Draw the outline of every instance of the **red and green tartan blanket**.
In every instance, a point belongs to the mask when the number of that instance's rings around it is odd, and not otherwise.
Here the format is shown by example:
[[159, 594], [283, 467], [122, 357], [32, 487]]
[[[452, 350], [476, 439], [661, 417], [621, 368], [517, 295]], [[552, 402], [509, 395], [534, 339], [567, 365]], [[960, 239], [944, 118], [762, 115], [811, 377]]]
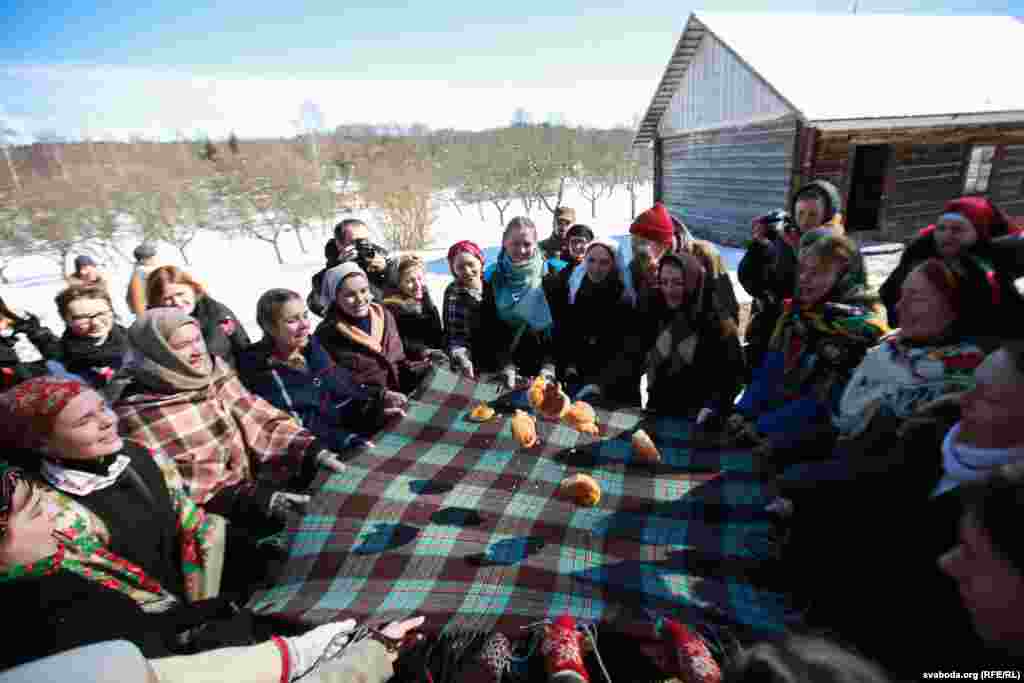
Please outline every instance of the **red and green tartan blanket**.
[[[541, 444], [526, 451], [512, 438], [509, 414], [480, 425], [465, 419], [476, 403], [496, 399], [499, 390], [438, 368], [410, 404], [407, 417], [375, 436], [375, 448], [350, 460], [345, 472], [319, 475], [313, 501], [290, 535], [287, 563], [275, 587], [256, 593], [248, 605], [258, 613], [314, 625], [348, 616], [376, 623], [413, 615], [425, 615], [427, 630], [461, 629], [514, 632], [531, 623], [565, 614], [606, 627], [670, 616], [686, 623], [717, 623], [758, 637], [783, 631], [786, 599], [757, 578], [771, 558], [771, 523], [765, 510], [768, 493], [753, 474], [749, 451], [695, 452], [686, 445], [690, 426], [686, 420], [649, 418], [638, 410], [598, 411], [601, 438], [581, 434], [564, 425], [537, 420]], [[602, 496], [596, 507], [582, 508], [556, 495], [562, 478], [582, 471], [601, 484]], [[639, 426], [653, 436], [664, 461], [655, 466], [632, 463], [631, 435]]]

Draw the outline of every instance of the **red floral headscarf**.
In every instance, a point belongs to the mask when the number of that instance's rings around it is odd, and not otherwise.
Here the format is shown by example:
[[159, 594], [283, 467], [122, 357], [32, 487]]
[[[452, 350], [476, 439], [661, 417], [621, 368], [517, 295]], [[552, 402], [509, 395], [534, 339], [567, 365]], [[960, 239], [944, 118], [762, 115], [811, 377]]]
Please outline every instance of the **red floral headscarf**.
[[14, 447], [29, 448], [35, 446], [52, 432], [57, 417], [70, 401], [89, 388], [78, 381], [52, 376], [43, 376], [27, 380], [0, 395], [0, 444]]

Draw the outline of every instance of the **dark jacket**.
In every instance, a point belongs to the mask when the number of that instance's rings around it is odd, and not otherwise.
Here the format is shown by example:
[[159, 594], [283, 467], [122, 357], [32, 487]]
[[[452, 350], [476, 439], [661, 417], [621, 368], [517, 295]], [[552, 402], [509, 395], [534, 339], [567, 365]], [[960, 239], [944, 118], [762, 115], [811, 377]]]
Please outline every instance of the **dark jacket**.
[[[623, 326], [628, 324], [634, 314], [631, 308], [622, 298], [624, 288], [617, 275], [611, 275], [599, 286], [592, 283], [585, 275], [573, 302], [569, 302], [569, 288], [568, 277], [562, 277], [563, 270], [555, 276], [552, 287], [552, 296], [550, 301], [555, 319], [555, 345], [560, 377], [568, 367], [575, 367], [579, 374], [579, 382], [583, 385], [590, 384], [618, 352], [621, 344]], [[608, 321], [615, 321], [614, 326]]]
[[[527, 330], [520, 337], [515, 349], [510, 348], [518, 331], [499, 317], [496, 305], [495, 291], [490, 279], [484, 279], [480, 313], [479, 328], [473, 336], [473, 346], [472, 357], [475, 364], [485, 371], [498, 371], [510, 363], [515, 365], [520, 375], [531, 376], [538, 374], [544, 364], [555, 362], [554, 330], [546, 335]], [[553, 300], [552, 281], [550, 277], [556, 271], [550, 263], [546, 263], [542, 286], [549, 303]]]
[[[986, 348], [993, 348], [1001, 338], [1020, 336], [1024, 325], [1024, 302], [1014, 286], [1014, 276], [1017, 268], [1012, 255], [989, 242], [981, 242], [970, 247], [968, 256], [957, 259], [956, 268], [962, 272], [960, 327]], [[929, 258], [941, 258], [931, 230], [925, 229], [904, 251], [898, 264], [880, 288], [879, 293], [886, 309], [889, 326], [894, 329], [900, 325], [896, 305], [900, 298], [902, 285], [913, 269]], [[994, 269], [991, 273], [985, 271], [989, 265]]]
[[[323, 278], [326, 271], [347, 261], [340, 258], [333, 238], [325, 244], [325, 254], [326, 262], [325, 267], [312, 276], [311, 283], [311, 291], [306, 300], [307, 306], [313, 313], [321, 317], [326, 317], [327, 312], [320, 303], [320, 295]], [[387, 284], [388, 272], [393, 266], [394, 261], [389, 259], [387, 268], [380, 272], [367, 272], [367, 277], [370, 289], [375, 301], [379, 302], [383, 300]], [[358, 257], [349, 260], [358, 261]]]
[[774, 237], [768, 246], [756, 241], [752, 243], [738, 265], [738, 277], [743, 287], [754, 300], [749, 323], [744, 335], [747, 346], [747, 358], [751, 368], [758, 365], [774, 329], [775, 324], [782, 312], [782, 301], [793, 297], [796, 285], [798, 260], [796, 251], [780, 237]]
[[[235, 367], [237, 354], [249, 346], [251, 342], [245, 330], [234, 313], [225, 305], [205, 294], [196, 303], [192, 316], [198, 320], [207, 346], [210, 352], [224, 359], [230, 366]], [[225, 333], [225, 327], [229, 330], [230, 334]]]
[[17, 615], [17, 646], [3, 647], [0, 656], [0, 670], [81, 646], [105, 641], [122, 639], [135, 643], [147, 658], [158, 658], [172, 655], [173, 629], [168, 628], [173, 622], [163, 614], [146, 614], [131, 597], [66, 570], [39, 577], [25, 577], [0, 583], [0, 598], [11, 616]]
[[546, 259], [560, 259], [562, 252], [565, 239], [555, 231], [548, 237], [537, 244], [542, 251]]
[[394, 316], [406, 355], [414, 359], [424, 359], [428, 349], [443, 349], [444, 339], [440, 314], [427, 291], [425, 291], [420, 311], [413, 311], [399, 302], [386, 298], [383, 303]]
[[181, 597], [186, 594], [177, 529], [178, 520], [163, 476], [149, 452], [136, 444], [126, 440], [122, 453], [130, 458], [131, 464], [113, 485], [85, 496], [68, 495], [89, 509], [102, 519], [110, 534], [109, 551], [139, 566], [169, 592]]
[[[704, 407], [710, 408], [720, 414], [728, 413], [743, 381], [745, 369], [736, 323], [726, 308], [719, 302], [716, 289], [711, 285], [703, 290], [703, 299], [689, 325], [698, 336], [693, 362], [682, 366], [677, 372], [671, 372], [667, 361], [655, 369], [657, 380], [648, 397], [647, 410], [656, 413], [681, 416], [694, 416]], [[633, 317], [633, 333], [622, 340], [619, 352], [612, 355], [600, 376], [601, 387], [621, 385], [624, 380], [637, 377], [647, 370], [649, 354], [659, 336], [670, 328], [675, 317], [687, 313], [670, 311], [660, 294], [651, 298]]]
[[318, 436], [330, 450], [341, 451], [349, 445], [349, 438], [353, 431], [368, 434], [380, 426], [381, 402], [384, 391], [383, 387], [356, 384], [348, 372], [333, 362], [321, 345], [317, 337], [313, 335], [303, 352], [307, 365], [304, 371], [273, 360], [273, 339], [265, 338], [252, 345], [239, 356], [239, 374], [248, 389], [266, 400], [279, 409], [295, 415], [305, 427]]
[[330, 311], [326, 319], [320, 323], [315, 333], [324, 349], [337, 365], [348, 371], [353, 381], [358, 384], [380, 387], [388, 390], [406, 392], [413, 390], [428, 368], [430, 364], [414, 363], [407, 360], [394, 316], [382, 305], [380, 309], [384, 318], [383, 338], [381, 344], [382, 352], [378, 353], [355, 341], [337, 329], [338, 315], [335, 307]]
[[[0, 388], [6, 389], [28, 379], [47, 374], [46, 360], [60, 361], [62, 356], [60, 340], [47, 328], [41, 325], [38, 318], [29, 313], [12, 323], [14, 335], [0, 337]], [[16, 336], [21, 334], [35, 346], [43, 357], [40, 361], [25, 363], [20, 362], [15, 351]]]
[[61, 344], [64, 366], [68, 371], [81, 377], [94, 387], [101, 388], [109, 384], [111, 377], [100, 372], [108, 367], [114, 373], [121, 369], [130, 348], [130, 343], [126, 329], [114, 323], [107, 338], [102, 345], [97, 346], [87, 337], [74, 336], [68, 328], [61, 338]]

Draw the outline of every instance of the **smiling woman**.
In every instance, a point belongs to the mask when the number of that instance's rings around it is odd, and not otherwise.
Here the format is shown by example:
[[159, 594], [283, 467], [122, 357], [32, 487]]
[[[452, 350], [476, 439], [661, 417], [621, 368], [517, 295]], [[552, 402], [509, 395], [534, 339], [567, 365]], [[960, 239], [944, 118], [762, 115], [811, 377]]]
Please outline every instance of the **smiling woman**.
[[174, 266], [161, 266], [147, 276], [146, 299], [150, 308], [165, 307], [175, 307], [194, 318], [198, 322], [208, 349], [234, 367], [236, 360], [236, 354], [248, 346], [251, 341], [236, 316], [227, 306], [209, 296], [204, 287], [186, 272]]
[[278, 408], [295, 416], [303, 426], [325, 441], [331, 449], [339, 451], [355, 447], [366, 447], [372, 444], [356, 435], [376, 431], [387, 417], [403, 415], [407, 400], [402, 394], [384, 389], [356, 383], [348, 371], [332, 362], [317, 337], [311, 334], [312, 328], [306, 304], [298, 293], [287, 289], [272, 289], [262, 295], [257, 304], [257, 319], [265, 337], [239, 355], [239, 374], [248, 388]]
[[106, 288], [97, 286], [67, 288], [54, 299], [59, 312], [67, 326], [61, 341], [64, 364], [68, 371], [81, 377], [94, 387], [103, 388], [108, 386], [116, 373], [121, 369], [130, 347], [126, 330], [115, 322], [110, 296]]

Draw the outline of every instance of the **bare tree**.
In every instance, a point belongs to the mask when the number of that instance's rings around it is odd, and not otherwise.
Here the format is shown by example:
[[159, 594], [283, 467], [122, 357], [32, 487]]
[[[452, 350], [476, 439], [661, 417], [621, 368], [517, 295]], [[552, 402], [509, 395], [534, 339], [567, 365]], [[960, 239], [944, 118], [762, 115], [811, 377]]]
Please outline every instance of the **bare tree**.
[[620, 160], [621, 178], [624, 186], [630, 196], [631, 206], [631, 218], [636, 217], [636, 205], [640, 190], [650, 182], [652, 170], [650, 152], [646, 149], [630, 148]]
[[423, 248], [429, 241], [431, 228], [437, 217], [437, 209], [434, 198], [435, 182], [432, 165], [417, 155], [415, 147], [404, 141], [390, 141], [379, 146], [359, 175], [363, 193], [369, 204], [381, 213], [384, 237], [395, 249], [406, 250]]

